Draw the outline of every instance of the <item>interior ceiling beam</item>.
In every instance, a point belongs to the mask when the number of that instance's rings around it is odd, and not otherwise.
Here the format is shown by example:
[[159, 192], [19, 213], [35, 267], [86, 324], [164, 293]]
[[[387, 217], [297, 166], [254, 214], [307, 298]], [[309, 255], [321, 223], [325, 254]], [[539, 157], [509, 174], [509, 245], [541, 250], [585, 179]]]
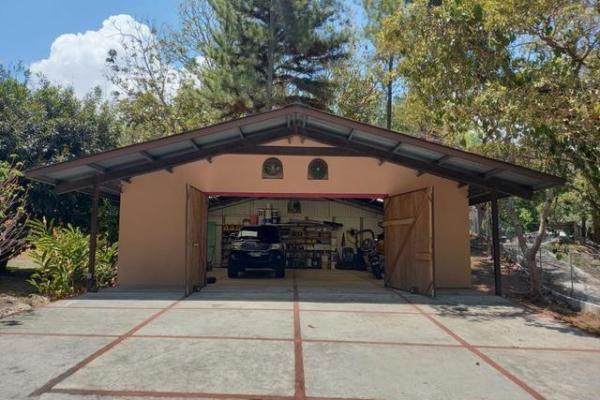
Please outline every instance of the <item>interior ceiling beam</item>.
[[[324, 147], [284, 146], [276, 146], [258, 145], [256, 146], [250, 146], [246, 148], [230, 151], [227, 153], [238, 154], [274, 155], [311, 156], [359, 156], [361, 155], [343, 148], [333, 147]], [[369, 157], [368, 153], [362, 156]]]
[[466, 173], [452, 169], [445, 168], [432, 162], [429, 162], [393, 154], [388, 151], [375, 149], [367, 145], [355, 142], [349, 142], [346, 138], [315, 128], [305, 128], [302, 134], [315, 140], [331, 145], [349, 149], [364, 154], [366, 153], [375, 158], [384, 158], [390, 162], [416, 170], [421, 171], [444, 178], [479, 186], [490, 190], [518, 196], [524, 198], [531, 198], [533, 194], [533, 189], [492, 178], [487, 180], [482, 178], [479, 174]]
[[247, 136], [244, 140], [227, 141], [210, 147], [199, 150], [171, 156], [167, 156], [157, 159], [152, 162], [145, 162], [127, 167], [118, 169], [111, 169], [107, 173], [79, 179], [72, 181], [65, 181], [56, 185], [55, 190], [58, 194], [76, 191], [91, 186], [95, 183], [101, 184], [112, 181], [119, 180], [126, 177], [130, 177], [174, 167], [191, 162], [201, 160], [213, 156], [247, 148], [289, 135], [290, 133], [288, 128], [284, 126], [270, 129]]

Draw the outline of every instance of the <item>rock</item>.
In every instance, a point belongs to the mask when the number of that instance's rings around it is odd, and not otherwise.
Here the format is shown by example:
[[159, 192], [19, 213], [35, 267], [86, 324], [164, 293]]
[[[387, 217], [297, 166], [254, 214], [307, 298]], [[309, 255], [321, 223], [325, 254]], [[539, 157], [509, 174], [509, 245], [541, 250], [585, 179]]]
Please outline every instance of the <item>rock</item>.
[[0, 318], [1, 318], [21, 312], [31, 310], [32, 306], [21, 299], [17, 297], [1, 294], [0, 297]]

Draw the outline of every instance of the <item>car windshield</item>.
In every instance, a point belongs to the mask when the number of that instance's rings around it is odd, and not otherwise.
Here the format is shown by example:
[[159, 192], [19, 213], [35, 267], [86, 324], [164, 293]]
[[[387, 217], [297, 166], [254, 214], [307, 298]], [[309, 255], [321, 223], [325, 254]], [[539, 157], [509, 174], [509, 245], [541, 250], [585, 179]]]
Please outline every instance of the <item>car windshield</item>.
[[249, 239], [257, 239], [263, 242], [274, 243], [279, 243], [279, 233], [277, 228], [273, 226], [251, 226], [249, 227], [245, 227], [240, 230], [238, 234], [238, 238]]

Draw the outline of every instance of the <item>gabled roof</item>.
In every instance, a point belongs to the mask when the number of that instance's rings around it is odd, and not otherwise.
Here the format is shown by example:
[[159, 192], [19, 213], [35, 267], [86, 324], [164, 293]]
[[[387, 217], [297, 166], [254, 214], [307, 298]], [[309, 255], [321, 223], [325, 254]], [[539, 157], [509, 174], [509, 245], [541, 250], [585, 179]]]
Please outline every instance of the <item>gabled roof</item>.
[[[73, 191], [87, 192], [96, 183], [104, 194], [118, 195], [120, 191], [120, 182], [136, 176], [224, 154], [305, 154], [325, 156], [367, 156], [411, 168], [420, 173], [427, 173], [456, 181], [460, 184], [469, 186], [470, 202], [474, 204], [488, 200], [491, 192], [497, 192], [500, 196], [515, 195], [529, 199], [534, 191], [564, 184], [562, 178], [425, 140], [334, 115], [302, 105], [290, 105], [277, 110], [265, 112], [146, 142], [135, 144], [64, 162], [35, 168], [26, 171], [26, 177], [56, 186], [57, 193]], [[293, 148], [262, 145], [267, 142], [295, 134], [304, 136], [333, 147]]]

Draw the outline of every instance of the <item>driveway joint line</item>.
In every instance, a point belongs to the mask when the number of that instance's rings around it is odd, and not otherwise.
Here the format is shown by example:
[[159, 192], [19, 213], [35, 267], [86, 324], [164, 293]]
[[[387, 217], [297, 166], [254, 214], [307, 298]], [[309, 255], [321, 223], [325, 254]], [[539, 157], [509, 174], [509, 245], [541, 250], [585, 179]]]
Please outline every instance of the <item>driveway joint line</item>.
[[293, 271], [293, 292], [294, 340], [295, 377], [295, 387], [294, 400], [306, 400], [306, 394], [303, 357], [302, 336], [301, 331], [299, 296], [298, 284], [296, 276], [296, 271]]
[[59, 310], [70, 309], [101, 309], [116, 310], [114, 309], [123, 310], [160, 310], [164, 307], [146, 307], [124, 306], [94, 306], [72, 305], [51, 305], [46, 307], [46, 309], [55, 309]]
[[183, 298], [173, 302], [168, 306], [148, 317], [121, 336], [119, 336], [114, 340], [103, 346], [76, 364], [59, 375], [51, 379], [45, 384], [31, 393], [29, 397], [41, 396], [43, 394], [54, 388], [59, 383], [63, 381], [93, 361], [109, 351], [141, 329], [165, 313], [179, 303]]
[[546, 398], [543, 396], [516, 376], [493, 360], [493, 359], [468, 342], [457, 334], [432, 315], [426, 313], [419, 306], [415, 304], [406, 296], [394, 289], [391, 290], [393, 292], [405, 301], [410, 304], [417, 310], [423, 313], [424, 316], [454, 339], [463, 345], [470, 351], [481, 359], [486, 363], [526, 392], [536, 400], [543, 400]]
[[[128, 339], [171, 339], [194, 340], [229, 340], [252, 341], [269, 341], [294, 342], [293, 338], [268, 337], [222, 336], [198, 335], [186, 335], [134, 334]], [[363, 345], [378, 345], [401, 346], [429, 347], [450, 348], [467, 348], [460, 343], [456, 344], [415, 342], [379, 341], [355, 340], [333, 339], [303, 338], [301, 342], [312, 343], [354, 344]], [[536, 352], [587, 352], [600, 353], [600, 349], [590, 348], [572, 348], [550, 347], [514, 346], [490, 345], [475, 345], [471, 344], [471, 347], [478, 349]], [[0, 336], [32, 336], [98, 338], [119, 338], [120, 335], [103, 334], [36, 332], [0, 332]]]
[[72, 333], [50, 332], [21, 332], [17, 331], [15, 332], [0, 332], [0, 336], [23, 336], [60, 337], [79, 337], [102, 338], [118, 338], [120, 335], [112, 334], [99, 334], [77, 333]]
[[[203, 399], [224, 399], [247, 400], [295, 400], [295, 396], [287, 395], [242, 394], [238, 393], [222, 393], [200, 392], [185, 392], [163, 391], [116, 390], [98, 389], [71, 388], [54, 388], [47, 391], [50, 393], [57, 393], [74, 395], [93, 396], [111, 396], [136, 397], [145, 398], [149, 397], [156, 398], [180, 398]], [[304, 400], [371, 400], [373, 399], [346, 397], [330, 397], [308, 396]]]
[[139, 338], [146, 339], [178, 339], [201, 340], [225, 340], [258, 341], [275, 341], [292, 342], [295, 340], [292, 338], [262, 337], [247, 337], [239, 336], [241, 337], [231, 336], [217, 336], [189, 335], [163, 335], [141, 334], [131, 336], [131, 339], [135, 339]]
[[173, 311], [182, 311], [203, 310], [226, 311], [275, 311], [288, 312], [293, 311], [293, 308], [255, 308], [247, 307], [249, 308], [239, 307], [235, 307], [237, 308], [231, 307], [190, 307], [184, 306], [186, 307], [177, 307], [170, 310]]

